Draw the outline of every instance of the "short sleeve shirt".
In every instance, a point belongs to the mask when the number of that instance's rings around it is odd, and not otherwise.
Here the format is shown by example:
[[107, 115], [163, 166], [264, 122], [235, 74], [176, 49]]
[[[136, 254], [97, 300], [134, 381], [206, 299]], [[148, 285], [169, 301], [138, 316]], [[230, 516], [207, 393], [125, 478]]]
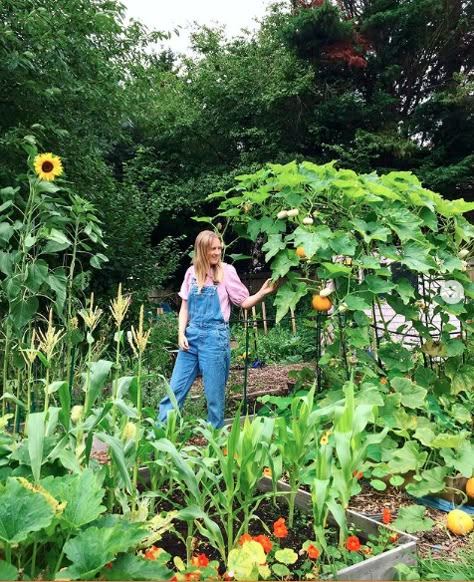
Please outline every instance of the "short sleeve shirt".
[[[224, 276], [223, 281], [216, 285], [222, 314], [224, 321], [229, 321], [232, 304], [240, 306], [245, 299], [249, 296], [249, 292], [247, 288], [242, 282], [233, 266], [223, 262]], [[184, 300], [188, 300], [192, 280], [195, 276], [194, 266], [190, 266], [187, 270], [180, 290], [178, 295]], [[215, 285], [209, 274], [204, 285]]]

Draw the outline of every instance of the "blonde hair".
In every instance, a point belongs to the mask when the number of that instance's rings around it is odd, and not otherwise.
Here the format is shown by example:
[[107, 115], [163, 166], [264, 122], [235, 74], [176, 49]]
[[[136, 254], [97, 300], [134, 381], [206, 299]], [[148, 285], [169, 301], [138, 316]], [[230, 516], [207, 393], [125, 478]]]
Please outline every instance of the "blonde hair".
[[215, 266], [211, 266], [208, 256], [209, 249], [216, 240], [223, 244], [220, 238], [214, 231], [206, 230], [199, 233], [195, 241], [193, 262], [198, 288], [198, 293], [200, 293], [209, 273], [212, 276], [214, 283], [220, 283], [224, 277], [224, 271], [221, 259]]

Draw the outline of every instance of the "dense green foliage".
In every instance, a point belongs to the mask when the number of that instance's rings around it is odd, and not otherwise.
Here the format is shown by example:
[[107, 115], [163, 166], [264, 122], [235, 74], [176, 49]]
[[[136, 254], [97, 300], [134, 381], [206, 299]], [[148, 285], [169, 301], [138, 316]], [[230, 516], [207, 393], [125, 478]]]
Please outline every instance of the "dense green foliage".
[[[116, 0], [61, 0], [57, 2], [5, 0], [0, 8], [0, 91], [3, 114], [0, 119], [0, 184], [9, 186], [23, 164], [18, 144], [25, 134], [33, 134], [43, 149], [62, 156], [66, 172], [77, 194], [96, 203], [104, 223], [110, 261], [94, 283], [104, 292], [120, 279], [136, 290], [167, 283], [200, 226], [191, 217], [213, 211], [203, 202], [207, 193], [230, 186], [235, 175], [257, 170], [263, 163], [307, 159], [320, 164], [338, 158], [342, 166], [361, 171], [413, 170], [426, 186], [450, 198], [472, 198], [474, 156], [470, 137], [473, 130], [472, 95], [474, 3], [457, 0], [296, 0], [271, 7], [258, 30], [228, 41], [221, 30], [202, 27], [192, 36], [194, 55], [177, 59], [171, 52], [153, 53], [150, 44], [161, 37], [137, 23], [125, 23], [124, 7]], [[165, 241], [158, 252], [155, 244]]]

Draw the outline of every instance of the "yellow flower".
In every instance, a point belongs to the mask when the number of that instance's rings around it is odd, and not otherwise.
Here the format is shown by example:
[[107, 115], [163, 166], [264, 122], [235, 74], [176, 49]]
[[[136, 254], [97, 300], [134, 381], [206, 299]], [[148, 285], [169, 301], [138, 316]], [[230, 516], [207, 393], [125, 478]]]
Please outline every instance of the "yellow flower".
[[320, 440], [320, 445], [324, 446], [328, 444], [329, 436], [331, 433], [330, 431], [326, 431], [322, 436]]
[[44, 153], [36, 156], [34, 162], [34, 169], [36, 173], [41, 180], [52, 181], [63, 173], [63, 169], [61, 159], [51, 153]]

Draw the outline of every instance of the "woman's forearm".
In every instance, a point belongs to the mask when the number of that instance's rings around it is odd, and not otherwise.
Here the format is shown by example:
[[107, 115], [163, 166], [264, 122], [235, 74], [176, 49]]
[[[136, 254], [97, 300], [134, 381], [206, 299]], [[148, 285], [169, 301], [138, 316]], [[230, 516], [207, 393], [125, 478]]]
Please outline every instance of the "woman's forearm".
[[188, 322], [189, 317], [188, 310], [188, 302], [184, 299], [181, 304], [181, 305], [178, 317], [178, 334], [185, 334], [185, 332]]
[[258, 303], [263, 300], [264, 296], [259, 290], [257, 293], [248, 297], [241, 303], [241, 307], [244, 309], [248, 309], [254, 306]]

